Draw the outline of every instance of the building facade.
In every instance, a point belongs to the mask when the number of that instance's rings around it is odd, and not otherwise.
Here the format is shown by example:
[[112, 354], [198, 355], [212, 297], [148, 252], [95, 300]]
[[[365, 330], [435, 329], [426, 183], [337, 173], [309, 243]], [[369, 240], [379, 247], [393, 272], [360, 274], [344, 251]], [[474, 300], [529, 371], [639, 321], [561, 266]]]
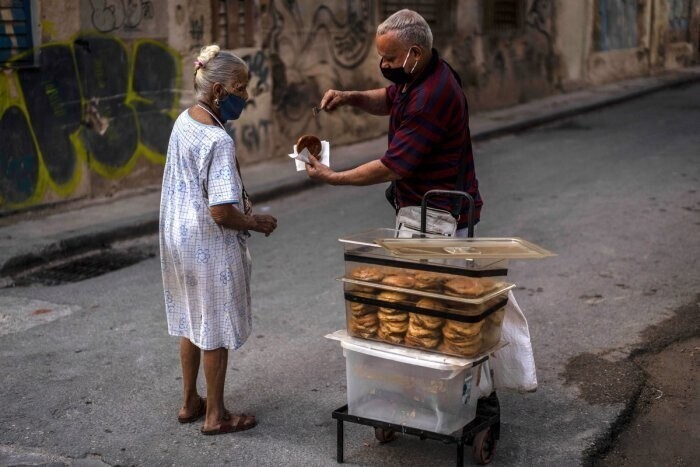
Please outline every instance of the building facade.
[[504, 107], [551, 95], [637, 76], [646, 76], [698, 63], [700, 0], [326, 0], [0, 0], [0, 214], [81, 197], [102, 196], [159, 184], [170, 130], [178, 113], [192, 103], [192, 63], [201, 47], [214, 42], [237, 53], [249, 63], [251, 100], [240, 120], [230, 127], [243, 166], [286, 156], [299, 135], [312, 132], [338, 146], [379, 136], [386, 132], [385, 120], [342, 108], [334, 116], [311, 113], [326, 89], [368, 89], [387, 85], [380, 75], [374, 41], [375, 27], [387, 16], [402, 7], [419, 11], [431, 23], [438, 52], [461, 74], [472, 111]]

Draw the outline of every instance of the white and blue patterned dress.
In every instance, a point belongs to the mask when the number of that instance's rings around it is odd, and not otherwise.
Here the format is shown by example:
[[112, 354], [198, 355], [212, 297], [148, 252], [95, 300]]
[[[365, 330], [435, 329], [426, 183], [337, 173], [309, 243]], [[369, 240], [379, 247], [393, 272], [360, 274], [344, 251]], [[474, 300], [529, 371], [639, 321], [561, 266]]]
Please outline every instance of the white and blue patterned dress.
[[220, 348], [237, 349], [246, 341], [251, 331], [252, 323], [249, 282], [251, 274], [251, 263], [247, 245], [248, 233], [224, 228], [215, 223], [208, 208], [216, 204], [232, 203], [238, 205], [242, 202], [242, 183], [235, 164], [235, 148], [232, 138], [221, 128], [196, 122], [185, 109], [176, 120], [170, 137], [163, 179], [160, 210], [160, 251], [165, 303], [169, 335], [186, 337], [199, 348], [209, 350]]

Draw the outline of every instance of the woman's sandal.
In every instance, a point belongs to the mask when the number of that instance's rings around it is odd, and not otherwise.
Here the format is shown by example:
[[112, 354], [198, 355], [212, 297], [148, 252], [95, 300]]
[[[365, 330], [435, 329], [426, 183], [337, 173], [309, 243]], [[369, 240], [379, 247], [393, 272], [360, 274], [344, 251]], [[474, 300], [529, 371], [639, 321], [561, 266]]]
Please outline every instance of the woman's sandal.
[[194, 413], [189, 416], [185, 417], [181, 416], [178, 416], [178, 423], [185, 424], [192, 423], [198, 420], [203, 417], [206, 413], [206, 398], [200, 398], [199, 404]]
[[231, 416], [228, 420], [223, 419], [218, 429], [206, 430], [202, 427], [201, 432], [204, 435], [217, 435], [248, 430], [256, 426], [257, 423], [253, 415], [240, 414]]

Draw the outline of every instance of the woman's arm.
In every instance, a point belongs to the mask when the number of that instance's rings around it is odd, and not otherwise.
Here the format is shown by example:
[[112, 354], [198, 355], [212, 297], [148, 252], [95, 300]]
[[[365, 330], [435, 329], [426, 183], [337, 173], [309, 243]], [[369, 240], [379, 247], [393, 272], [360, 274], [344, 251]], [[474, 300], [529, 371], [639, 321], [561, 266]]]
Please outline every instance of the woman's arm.
[[214, 221], [222, 227], [240, 231], [245, 230], [257, 231], [263, 233], [267, 236], [275, 230], [277, 225], [277, 221], [273, 216], [267, 215], [257, 215], [255, 214], [245, 215], [232, 204], [229, 203], [210, 206], [210, 213]]

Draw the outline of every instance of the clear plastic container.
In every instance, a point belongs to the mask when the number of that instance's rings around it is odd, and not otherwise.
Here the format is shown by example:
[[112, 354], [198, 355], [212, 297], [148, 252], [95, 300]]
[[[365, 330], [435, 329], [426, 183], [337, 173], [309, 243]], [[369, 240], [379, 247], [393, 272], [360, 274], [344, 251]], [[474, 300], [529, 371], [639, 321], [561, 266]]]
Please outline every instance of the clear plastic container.
[[[491, 254], [484, 258], [473, 258], [465, 259], [458, 255], [451, 257], [438, 257], [426, 253], [423, 258], [418, 254], [406, 256], [400, 256], [394, 253], [401, 252], [392, 241], [413, 239], [420, 241], [428, 239], [434, 242], [454, 241], [461, 245], [461, 241], [474, 239], [447, 239], [441, 236], [428, 234], [412, 233], [384, 228], [378, 228], [355, 234], [349, 235], [338, 240], [343, 243], [346, 264], [350, 263], [372, 265], [380, 267], [389, 267], [472, 277], [491, 277], [502, 278], [507, 275], [509, 261], [507, 253], [502, 257], [495, 257]], [[390, 248], [382, 247], [382, 243], [387, 242]], [[346, 270], [347, 277], [351, 271]]]
[[455, 297], [436, 292], [419, 291], [343, 278], [345, 299], [347, 332], [351, 336], [460, 357], [476, 357], [487, 354], [499, 343], [508, 291], [514, 285], [501, 283], [489, 293], [476, 298]]
[[341, 342], [346, 360], [348, 414], [443, 434], [450, 434], [461, 429], [475, 417], [477, 401], [480, 393], [478, 386], [482, 360], [477, 362], [468, 360], [444, 358], [440, 360], [438, 355], [407, 349], [381, 347], [373, 342], [345, 338]]

